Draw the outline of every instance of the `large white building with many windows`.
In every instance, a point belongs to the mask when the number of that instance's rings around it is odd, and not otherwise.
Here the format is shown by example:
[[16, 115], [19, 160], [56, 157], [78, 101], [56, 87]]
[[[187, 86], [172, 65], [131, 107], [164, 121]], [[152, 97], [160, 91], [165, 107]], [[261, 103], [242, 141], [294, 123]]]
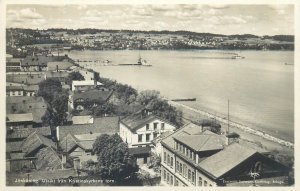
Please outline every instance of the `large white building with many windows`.
[[[236, 139], [230, 140], [230, 136], [220, 135], [214, 133], [208, 130], [202, 131], [202, 127], [192, 124], [188, 124], [162, 140], [161, 182], [163, 184], [171, 186], [199, 186], [203, 187], [212, 186], [251, 186], [253, 182], [252, 174], [255, 173], [259, 175], [257, 184], [264, 187], [264, 183], [273, 181], [282, 182], [280, 186], [288, 184], [288, 178], [289, 168], [275, 161], [260, 153], [256, 150], [245, 145], [240, 144]], [[265, 186], [271, 186], [269, 184]]]

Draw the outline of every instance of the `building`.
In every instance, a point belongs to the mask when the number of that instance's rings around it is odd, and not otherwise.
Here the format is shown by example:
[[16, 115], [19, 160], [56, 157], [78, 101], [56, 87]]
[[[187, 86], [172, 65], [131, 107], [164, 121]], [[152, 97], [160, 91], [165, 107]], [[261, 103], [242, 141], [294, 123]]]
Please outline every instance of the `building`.
[[83, 92], [81, 91], [74, 91], [69, 97], [69, 107], [78, 111], [82, 111], [88, 108], [95, 107], [103, 104], [107, 102], [110, 98], [113, 92], [114, 91], [105, 91], [94, 89], [86, 91]]
[[7, 73], [6, 76], [6, 80], [7, 82], [23, 84], [30, 85], [37, 85], [41, 82], [46, 79], [45, 76], [46, 75], [42, 72], [35, 72], [29, 73], [31, 72], [26, 73], [22, 72], [23, 73]]
[[103, 134], [114, 134], [119, 132], [119, 117], [102, 117], [100, 118], [94, 118], [93, 123], [81, 124], [62, 126], [57, 127], [56, 132], [56, 137], [59, 142], [60, 147], [65, 154], [63, 155], [67, 158], [75, 159], [79, 164], [79, 169], [83, 163], [89, 160], [97, 161], [97, 156], [93, 152], [93, 144], [97, 137]]
[[55, 56], [39, 55], [36, 55], [32, 56], [28, 56], [22, 60], [21, 65], [21, 71], [47, 71], [48, 69], [47, 64], [48, 62], [65, 61], [70, 61], [70, 60], [67, 55], [63, 56]]
[[31, 96], [17, 96], [13, 97], [10, 96], [6, 97], [6, 113], [9, 114], [21, 114], [32, 113], [33, 119], [34, 127], [38, 127], [41, 126], [43, 116], [46, 114], [48, 105], [45, 100], [41, 97]]
[[121, 120], [120, 121], [120, 136], [125, 143], [127, 143], [129, 148], [136, 147], [150, 146], [152, 145], [151, 141], [163, 133], [169, 131], [174, 131], [176, 128], [176, 126], [165, 120], [150, 113], [145, 110], [136, 113]]
[[17, 72], [21, 71], [21, 63], [22, 59], [20, 58], [12, 58], [6, 61], [6, 72]]
[[236, 135], [233, 140], [226, 140], [231, 138], [213, 133], [208, 130], [203, 131], [196, 126], [186, 125], [171, 135], [161, 141], [162, 147], [161, 181], [164, 184], [172, 186], [198, 186], [202, 187], [211, 186], [251, 186], [254, 182], [253, 176], [256, 176], [257, 185], [263, 186], [265, 182], [272, 180], [283, 182], [282, 186], [287, 183], [287, 180], [289, 169], [283, 165], [271, 159], [251, 148], [236, 142]]
[[7, 129], [24, 128], [32, 128], [34, 124], [33, 120], [33, 116], [32, 113], [24, 113], [22, 114], [7, 114], [6, 117], [6, 125]]
[[38, 92], [39, 86], [37, 85], [25, 85], [21, 84], [19, 85], [14, 85], [16, 86], [10, 85], [11, 86], [6, 86], [6, 96], [36, 96], [37, 92]]
[[72, 65], [74, 64], [68, 61], [52, 61], [47, 63], [47, 67], [48, 71], [57, 71], [55, 72], [64, 71], [70, 71], [70, 67], [74, 66]]
[[94, 80], [90, 80], [78, 81], [74, 80], [73, 82], [72, 80], [72, 91], [85, 91], [93, 89], [95, 89], [96, 85], [96, 82]]

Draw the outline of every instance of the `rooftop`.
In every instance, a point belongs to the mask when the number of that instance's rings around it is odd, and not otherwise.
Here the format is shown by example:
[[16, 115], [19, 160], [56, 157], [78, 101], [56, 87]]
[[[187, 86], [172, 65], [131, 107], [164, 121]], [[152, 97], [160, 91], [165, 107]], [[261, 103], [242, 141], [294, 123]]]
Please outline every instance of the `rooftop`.
[[61, 139], [67, 135], [69, 133], [75, 136], [79, 135], [88, 134], [96, 134], [96, 135], [100, 134], [104, 134], [104, 133], [108, 134], [115, 133], [119, 133], [119, 117], [102, 117], [100, 118], [94, 118], [94, 123], [92, 124], [73, 125], [65, 126], [59, 126], [59, 138]]
[[91, 86], [95, 85], [95, 81], [93, 80], [86, 80], [78, 81], [74, 80], [73, 82], [72, 80], [72, 85], [75, 86], [82, 86], [87, 85], [85, 86], [91, 85]]
[[95, 100], [100, 101], [98, 102], [104, 103], [109, 99], [113, 92], [114, 91], [105, 91], [94, 89], [93, 90], [83, 91], [85, 92], [75, 91], [74, 94], [74, 101], [76, 101], [78, 99], [84, 99], [85, 101], [90, 100], [90, 101]]
[[42, 127], [38, 128], [23, 128], [15, 129], [8, 131], [7, 132], [6, 138], [9, 139], [22, 138], [20, 139], [26, 138], [35, 131], [41, 135], [47, 136], [51, 136], [51, 132], [50, 127]]
[[137, 147], [133, 148], [129, 148], [129, 153], [132, 155], [138, 155], [149, 154], [151, 150], [151, 147]]
[[[140, 128], [149, 123], [157, 119], [158, 119], [172, 125], [171, 123], [155, 115], [151, 114], [141, 114], [144, 113], [140, 111], [133, 114], [122, 119], [121, 122], [128, 127], [131, 131], [135, 131]], [[173, 126], [175, 126], [174, 124]]]
[[22, 96], [14, 96], [10, 97], [10, 96], [6, 98], [6, 113], [9, 114], [13, 114], [28, 113], [32, 113], [33, 117], [33, 121], [37, 123], [41, 123], [42, 122], [42, 118], [45, 114], [47, 110], [47, 104], [42, 97]]
[[194, 150], [198, 152], [204, 151], [219, 150], [223, 149], [223, 147], [224, 143], [222, 139], [220, 139], [219, 135], [210, 135], [205, 134], [201, 135], [183, 135], [175, 136], [174, 139], [186, 145]]
[[56, 67], [58, 66], [58, 70], [66, 70], [70, 68], [72, 65], [73, 67], [73, 64], [67, 61], [51, 61], [47, 63], [48, 69], [50, 71], [56, 71], [57, 69]]
[[22, 122], [33, 121], [33, 117], [32, 113], [26, 113], [22, 114], [7, 114], [6, 117], [6, 122]]
[[73, 116], [72, 118], [73, 124], [88, 124], [93, 123], [93, 117], [90, 115], [86, 115], [88, 116]]
[[44, 55], [34, 56], [28, 55], [23, 61], [22, 59], [21, 66], [42, 66], [46, 67], [48, 62], [59, 61], [63, 61], [64, 59], [68, 59], [68, 57], [62, 56], [48, 56]]
[[243, 146], [237, 143], [233, 143], [227, 147], [223, 150], [207, 158], [200, 163], [199, 166], [206, 171], [212, 175], [216, 178], [220, 177], [241, 163], [256, 153], [257, 153], [257, 151], [253, 149]]

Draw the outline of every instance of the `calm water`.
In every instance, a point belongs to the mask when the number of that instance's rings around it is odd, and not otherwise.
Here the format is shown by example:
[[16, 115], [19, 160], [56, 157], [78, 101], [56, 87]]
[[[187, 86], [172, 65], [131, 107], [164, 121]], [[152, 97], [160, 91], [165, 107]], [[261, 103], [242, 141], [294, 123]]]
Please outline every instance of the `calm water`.
[[[139, 90], [150, 89], [155, 89], [160, 91], [162, 95], [168, 98], [197, 98], [197, 102], [186, 102], [185, 104], [195, 108], [199, 108], [216, 114], [220, 116], [227, 116], [227, 100], [230, 99], [230, 115], [232, 120], [267, 132], [290, 141], [294, 141], [294, 66], [290, 65], [286, 65], [283, 63], [294, 64], [294, 52], [288, 51], [242, 51], [238, 53], [246, 58], [244, 59], [220, 59], [220, 55], [229, 56], [234, 52], [214, 51], [138, 51], [126, 50], [124, 51], [72, 51], [67, 54], [74, 59], [91, 60], [112, 60], [112, 64], [121, 64], [136, 63], [139, 54], [154, 66], [150, 67], [126, 66], [99, 66], [99, 64], [90, 64], [90, 67], [99, 72], [101, 76], [111, 78], [123, 83], [128, 83]], [[219, 59], [208, 58], [203, 58], [212, 56]]]

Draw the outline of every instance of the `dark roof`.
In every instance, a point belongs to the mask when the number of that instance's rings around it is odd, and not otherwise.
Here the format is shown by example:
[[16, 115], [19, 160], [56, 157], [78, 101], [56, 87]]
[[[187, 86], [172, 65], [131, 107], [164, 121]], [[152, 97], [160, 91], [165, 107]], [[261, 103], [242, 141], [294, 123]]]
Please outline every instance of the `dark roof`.
[[6, 152], [13, 152], [20, 151], [20, 147], [23, 142], [24, 141], [17, 141], [13, 142], [6, 142]]
[[33, 117], [33, 121], [37, 123], [41, 123], [42, 122], [42, 118], [45, 114], [47, 110], [47, 104], [45, 100], [41, 97], [23, 96], [10, 96], [6, 97], [6, 113], [9, 114], [31, 113], [32, 113]]
[[38, 128], [21, 128], [17, 129], [9, 130], [8, 129], [6, 137], [7, 139], [22, 138], [20, 139], [26, 138], [31, 134], [36, 131], [37, 132], [41, 135], [47, 136], [51, 136], [51, 131], [50, 127], [42, 127]]
[[142, 115], [142, 113], [141, 112], [137, 112], [133, 114], [122, 119], [121, 122], [132, 131], [136, 131], [138, 129], [142, 127], [148, 123], [149, 123], [157, 119], [158, 119], [175, 127], [177, 127], [176, 126], [165, 120], [155, 115], [151, 114], [147, 115], [148, 114]]
[[46, 78], [67, 78], [69, 75], [69, 73], [64, 71], [55, 72], [51, 71], [48, 71], [44, 74], [46, 74]]
[[48, 62], [59, 61], [61, 61], [68, 58], [64, 56], [49, 56], [43, 55], [40, 55], [36, 56], [28, 56], [22, 60], [21, 65], [22, 66], [42, 66], [46, 67]]
[[56, 148], [55, 144], [51, 139], [47, 138], [44, 136], [40, 134], [35, 131], [26, 138], [22, 144], [21, 147], [22, 152], [26, 153], [27, 156], [32, 154], [32, 152], [41, 147], [47, 147]]
[[199, 166], [206, 171], [212, 175], [216, 178], [218, 178], [234, 168], [235, 167], [250, 157], [254, 155], [257, 151], [253, 149], [243, 146], [237, 143], [233, 143], [227, 147], [223, 150], [211, 156], [200, 162]]
[[23, 86], [6, 86], [6, 91], [17, 91], [24, 90]]
[[46, 171], [52, 170], [61, 169], [61, 159], [58, 155], [57, 153], [53, 148], [49, 147], [45, 147], [41, 149], [36, 153], [36, 155], [37, 159], [35, 163], [37, 171], [38, 170], [48, 170]]
[[60, 140], [66, 136], [69, 133], [75, 136], [77, 135], [88, 134], [102, 134], [106, 133], [108, 134], [115, 133], [119, 133], [119, 117], [103, 117], [99, 118], [94, 118], [94, 123], [92, 124], [68, 125], [70, 126], [59, 126], [59, 138]]
[[6, 86], [6, 91], [10, 91], [10, 90], [14, 91], [18, 91], [22, 90], [27, 91], [38, 91], [39, 87], [38, 85], [25, 85], [21, 84], [23, 85], [16, 85]]
[[65, 151], [69, 152], [76, 146], [78, 146], [82, 148], [83, 148], [79, 142], [79, 140], [73, 135], [69, 133], [68, 132], [67, 136], [66, 136], [59, 142], [60, 146], [65, 153]]
[[192, 149], [198, 152], [215, 150], [219, 150], [223, 149], [224, 142], [219, 137], [219, 135], [210, 135], [205, 134], [201, 135], [185, 135], [175, 136], [174, 139], [186, 145]]
[[43, 72], [39, 74], [6, 74], [6, 81], [9, 82], [19, 83], [26, 84], [33, 84], [37, 85], [38, 84], [44, 80], [45, 80]]
[[74, 101], [76, 101], [78, 99], [90, 100], [95, 100], [99, 101], [103, 103], [107, 101], [110, 97], [111, 96], [113, 91], [103, 91], [95, 89], [91, 90], [85, 91], [84, 92], [76, 91], [74, 93]]
[[129, 153], [134, 156], [135, 155], [149, 154], [151, 150], [151, 147], [147, 147], [148, 146], [144, 147], [141, 147], [129, 148]]
[[53, 71], [57, 70], [56, 66], [58, 66], [58, 70], [66, 70], [70, 68], [72, 65], [73, 67], [73, 64], [67, 61], [56, 61], [52, 62], [53, 61], [47, 63], [48, 69], [48, 71]]

